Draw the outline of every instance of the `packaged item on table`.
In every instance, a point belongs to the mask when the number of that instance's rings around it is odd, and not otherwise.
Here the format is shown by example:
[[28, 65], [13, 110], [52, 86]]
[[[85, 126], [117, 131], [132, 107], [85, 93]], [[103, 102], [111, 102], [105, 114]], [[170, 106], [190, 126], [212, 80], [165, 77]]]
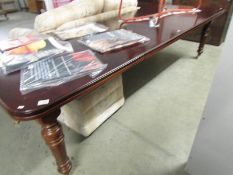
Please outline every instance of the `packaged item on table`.
[[62, 40], [67, 40], [69, 39], [81, 37], [87, 35], [98, 33], [104, 32], [108, 30], [108, 27], [105, 26], [100, 24], [95, 23], [91, 23], [89, 24], [81, 25], [81, 26], [65, 30], [59, 31], [55, 31], [54, 34]]
[[0, 51], [4, 52], [5, 51], [9, 50], [22, 46], [26, 45], [33, 42], [38, 41], [44, 38], [46, 36], [43, 36], [30, 34], [25, 36], [24, 36], [17, 39], [12, 40], [0, 41]]
[[83, 37], [79, 40], [78, 41], [83, 44], [89, 47], [94, 50], [98, 51], [102, 53], [113, 50], [128, 46], [138, 43], [143, 43], [150, 40], [146, 37], [132, 32], [124, 29], [120, 29], [120, 30], [111, 31], [111, 32], [102, 33], [94, 35], [91, 35]]
[[108, 65], [101, 63], [97, 57], [96, 57], [92, 51], [87, 50], [82, 52], [70, 53], [66, 53], [46, 59], [41, 60], [31, 64], [27, 67], [22, 70], [21, 69], [20, 91], [23, 93], [31, 92], [31, 91], [45, 87], [57, 86], [66, 82], [83, 76], [90, 75], [91, 77], [95, 76], [103, 71]]
[[59, 42], [54, 39], [54, 38], [50, 37], [49, 39], [36, 41], [31, 43], [11, 50], [4, 53], [0, 55], [0, 59], [2, 67], [3, 73], [6, 74], [19, 70], [24, 67], [28, 65], [28, 64], [39, 60], [45, 58], [60, 54], [66, 51], [68, 52], [72, 52], [73, 50], [71, 44], [67, 42]]

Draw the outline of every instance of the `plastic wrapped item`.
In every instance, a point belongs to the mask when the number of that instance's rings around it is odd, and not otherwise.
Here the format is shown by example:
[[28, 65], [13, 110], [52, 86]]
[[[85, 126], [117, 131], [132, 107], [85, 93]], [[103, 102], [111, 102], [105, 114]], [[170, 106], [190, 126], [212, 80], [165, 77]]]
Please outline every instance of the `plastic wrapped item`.
[[37, 61], [41, 59], [46, 58], [63, 53], [64, 52], [70, 52], [74, 51], [70, 43], [66, 42], [59, 42], [54, 39], [54, 38], [51, 37], [45, 40], [41, 40], [34, 42], [30, 43], [30, 44], [13, 49], [0, 55], [0, 59], [2, 67], [2, 69], [4, 74], [8, 74], [21, 69], [31, 63]]
[[67, 40], [69, 39], [81, 37], [86, 35], [99, 33], [104, 32], [108, 30], [108, 27], [105, 26], [100, 24], [94, 23], [90, 23], [88, 24], [82, 25], [78, 27], [71, 28], [66, 30], [59, 31], [55, 31], [54, 34], [62, 40]]
[[79, 42], [89, 47], [94, 50], [98, 51], [102, 53], [113, 50], [121, 48], [132, 45], [138, 43], [143, 43], [150, 40], [150, 39], [146, 37], [132, 32], [124, 29], [119, 29], [121, 30], [117, 30], [109, 32], [86, 36], [80, 39]]
[[29, 44], [33, 42], [38, 41], [44, 38], [46, 36], [42, 36], [38, 34], [39, 35], [33, 34], [28, 34], [28, 35], [15, 39], [3, 41], [0, 41], [0, 51], [4, 52], [5, 51], [6, 51], [22, 46]]
[[90, 75], [91, 77], [95, 76], [103, 71], [108, 65], [101, 63], [97, 57], [96, 57], [92, 51], [87, 50], [82, 52], [70, 53], [66, 53], [46, 59], [41, 60], [31, 64], [26, 68], [21, 71], [20, 90], [23, 94], [34, 90], [39, 89], [44, 87], [57, 86], [66, 82], [83, 76]]

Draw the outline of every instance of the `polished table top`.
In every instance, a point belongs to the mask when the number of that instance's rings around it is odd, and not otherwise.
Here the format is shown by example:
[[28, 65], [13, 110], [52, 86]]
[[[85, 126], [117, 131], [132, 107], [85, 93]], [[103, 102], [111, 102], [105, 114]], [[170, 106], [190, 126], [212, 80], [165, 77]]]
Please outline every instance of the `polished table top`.
[[[226, 11], [217, 6], [211, 6], [211, 8], [205, 7], [201, 9], [202, 11], [196, 14], [185, 14], [169, 16], [162, 19], [159, 28], [150, 28], [147, 22], [143, 22], [125, 25], [126, 28], [140, 34], [150, 38], [149, 42], [143, 44], [139, 44], [118, 50], [102, 54], [96, 53], [97, 57], [104, 63], [109, 65], [100, 75], [93, 79], [88, 76], [74, 80], [70, 82], [54, 87], [40, 89], [24, 95], [22, 95], [19, 89], [20, 77], [20, 73], [19, 71], [6, 76], [0, 73], [0, 103], [16, 120], [29, 120], [38, 118], [42, 116], [46, 116], [47, 113], [58, 108], [74, 99], [86, 94], [99, 86], [109, 79], [125, 71], [134, 65], [142, 61], [166, 46], [179, 39], [203, 24], [205, 24], [219, 16]], [[88, 49], [85, 45], [80, 44], [75, 40], [71, 41], [75, 51], [79, 51]], [[141, 8], [138, 14], [147, 13], [152, 11], [151, 4], [147, 4]], [[38, 101], [49, 99], [49, 104], [38, 106]], [[24, 106], [24, 109], [19, 109], [19, 106]]]

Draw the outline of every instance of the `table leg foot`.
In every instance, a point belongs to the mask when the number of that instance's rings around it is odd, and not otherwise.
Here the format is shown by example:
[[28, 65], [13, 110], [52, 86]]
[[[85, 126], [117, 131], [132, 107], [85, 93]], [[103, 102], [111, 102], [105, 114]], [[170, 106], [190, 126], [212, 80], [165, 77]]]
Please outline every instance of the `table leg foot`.
[[201, 37], [199, 47], [197, 51], [197, 53], [198, 53], [196, 58], [197, 58], [203, 53], [205, 44], [207, 39], [209, 35], [209, 32], [210, 26], [212, 22], [212, 21], [208, 23], [203, 27], [203, 29], [201, 35]]
[[60, 112], [60, 110], [58, 110], [54, 112], [47, 117], [46, 117], [39, 119], [38, 120], [42, 128], [41, 132], [44, 139], [46, 143], [49, 147], [54, 156], [55, 157], [58, 168], [58, 170], [61, 174], [68, 175], [70, 173], [72, 166], [71, 162], [68, 156], [67, 155], [65, 145], [64, 137], [61, 125], [58, 123], [57, 118], [59, 116]]
[[7, 13], [4, 14], [4, 15], [7, 21], [9, 19], [7, 15]]

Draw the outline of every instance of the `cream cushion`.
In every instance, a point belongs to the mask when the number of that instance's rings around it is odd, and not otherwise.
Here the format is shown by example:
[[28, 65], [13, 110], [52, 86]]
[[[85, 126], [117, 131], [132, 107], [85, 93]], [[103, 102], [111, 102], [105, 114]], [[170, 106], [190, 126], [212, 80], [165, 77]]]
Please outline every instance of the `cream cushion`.
[[122, 76], [120, 76], [108, 82], [91, 93], [77, 100], [75, 100], [62, 107], [61, 111], [61, 115], [59, 116], [58, 120], [66, 125], [70, 128], [84, 136], [88, 136], [94, 131], [105, 121], [124, 104], [123, 88], [122, 81]]
[[25, 36], [29, 34], [33, 34], [38, 35], [39, 33], [32, 29], [24, 28], [15, 28], [11, 30], [10, 30], [9, 34], [9, 38], [12, 39], [17, 39], [17, 38]]
[[103, 1], [105, 0], [77, 0], [65, 5], [48, 11], [42, 14], [37, 16], [35, 20], [34, 27], [38, 32], [44, 32], [52, 30], [69, 21], [95, 15], [101, 13], [103, 6]]
[[[104, 5], [103, 10], [104, 12], [118, 9], [120, 4], [120, 0], [104, 0]], [[122, 8], [130, 7], [134, 6], [132, 7], [137, 7], [138, 3], [138, 1], [136, 0], [123, 0], [122, 3], [123, 1], [122, 6]]]
[[[96, 15], [83, 18], [68, 22], [62, 25], [56, 29], [57, 31], [66, 30], [72, 28], [89, 23], [94, 22], [103, 22], [105, 21], [116, 17], [118, 13], [118, 10], [114, 10], [110, 11], [102, 13]], [[122, 14], [126, 14], [135, 11], [139, 9], [138, 7], [127, 7], [129, 8], [125, 8], [122, 10]], [[115, 21], [117, 21], [116, 19]]]

